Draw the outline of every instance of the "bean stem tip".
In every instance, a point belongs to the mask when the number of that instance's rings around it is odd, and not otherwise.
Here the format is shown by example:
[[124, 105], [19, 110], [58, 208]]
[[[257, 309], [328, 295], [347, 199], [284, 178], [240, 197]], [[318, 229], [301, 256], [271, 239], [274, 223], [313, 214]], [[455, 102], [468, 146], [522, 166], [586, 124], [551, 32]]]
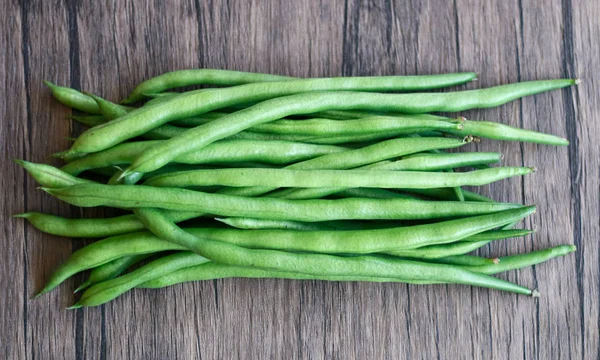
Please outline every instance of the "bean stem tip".
[[537, 289], [533, 289], [535, 290], [532, 290], [531, 296], [535, 298], [539, 298], [540, 296], [540, 294]]

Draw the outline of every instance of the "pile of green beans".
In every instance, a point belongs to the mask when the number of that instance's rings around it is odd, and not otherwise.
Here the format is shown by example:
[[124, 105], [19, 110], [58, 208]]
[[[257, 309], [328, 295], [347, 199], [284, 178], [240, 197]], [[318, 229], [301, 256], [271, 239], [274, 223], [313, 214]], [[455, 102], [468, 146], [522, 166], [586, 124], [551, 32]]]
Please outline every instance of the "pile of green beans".
[[[276, 75], [212, 69], [172, 71], [141, 83], [121, 104], [81, 91], [45, 82], [57, 100], [78, 112], [68, 117], [90, 128], [73, 141], [72, 148], [53, 154], [67, 163], [60, 167], [17, 160], [48, 194], [78, 207], [109, 206], [120, 214], [114, 217], [70, 219], [34, 211], [16, 215], [45, 233], [72, 238], [95, 238], [99, 240], [77, 250], [57, 268], [37, 296], [47, 293], [78, 273], [89, 270], [89, 277], [74, 290], [82, 295], [72, 308], [102, 305], [135, 288], [160, 288], [186, 282], [231, 278], [265, 278], [336, 281], [398, 282], [413, 284], [467, 284], [537, 297], [538, 291], [490, 275], [531, 266], [574, 251], [573, 245], [560, 245], [527, 253], [496, 258], [486, 258], [471, 254], [495, 241], [532, 235], [533, 230], [512, 228], [536, 210], [535, 206], [501, 203], [461, 187], [485, 185], [535, 172], [533, 167], [493, 166], [504, 158], [495, 152], [448, 152], [482, 139], [529, 142], [557, 146], [569, 145], [567, 139], [492, 122], [431, 114], [497, 106], [522, 97], [577, 84], [577, 80], [565, 79], [524, 82], [483, 89], [448, 92], [429, 92], [474, 81], [476, 73], [411, 76], [353, 77], [302, 79]], [[179, 87], [204, 86], [201, 90], [166, 92]]]

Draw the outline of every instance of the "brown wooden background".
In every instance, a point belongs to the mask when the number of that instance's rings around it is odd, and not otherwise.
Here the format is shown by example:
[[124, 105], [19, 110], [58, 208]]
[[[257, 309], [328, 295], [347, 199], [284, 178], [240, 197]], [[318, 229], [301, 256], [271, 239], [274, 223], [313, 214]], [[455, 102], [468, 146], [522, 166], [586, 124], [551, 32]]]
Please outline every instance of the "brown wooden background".
[[[372, 359], [378, 358], [593, 359], [599, 358], [599, 237], [600, 113], [597, 89], [600, 84], [600, 8], [596, 0], [418, 1], [154, 1], [130, 3], [117, 1], [24, 1], [0, 1], [0, 130], [1, 238], [0, 249], [0, 358], [60, 359], [287, 358]], [[481, 253], [499, 255], [569, 243], [578, 245], [578, 253], [529, 269], [501, 276], [541, 290], [539, 299], [459, 286], [410, 286], [398, 284], [356, 284], [270, 280], [223, 280], [184, 285], [158, 291], [136, 290], [107, 305], [86, 310], [68, 311], [63, 308], [73, 302], [72, 290], [82, 277], [35, 301], [28, 300], [60, 262], [82, 243], [43, 234], [9, 215], [28, 210], [53, 212], [68, 216], [92, 216], [92, 212], [69, 207], [34, 189], [36, 185], [11, 159], [17, 158], [59, 164], [48, 155], [68, 147], [67, 137], [80, 130], [64, 118], [71, 112], [54, 101], [41, 81], [45, 79], [120, 100], [140, 81], [172, 69], [209, 67], [268, 72], [298, 76], [425, 74], [464, 70], [480, 72], [479, 81], [468, 87], [482, 87], [524, 80], [580, 76], [584, 83], [576, 88], [539, 95], [495, 109], [465, 113], [468, 117], [495, 121], [566, 136], [572, 144], [567, 148], [487, 141], [471, 148], [504, 152], [505, 164], [538, 166], [539, 172], [523, 179], [504, 181], [480, 189], [498, 199], [538, 205], [538, 212], [524, 224], [539, 230], [534, 236], [497, 243]]]

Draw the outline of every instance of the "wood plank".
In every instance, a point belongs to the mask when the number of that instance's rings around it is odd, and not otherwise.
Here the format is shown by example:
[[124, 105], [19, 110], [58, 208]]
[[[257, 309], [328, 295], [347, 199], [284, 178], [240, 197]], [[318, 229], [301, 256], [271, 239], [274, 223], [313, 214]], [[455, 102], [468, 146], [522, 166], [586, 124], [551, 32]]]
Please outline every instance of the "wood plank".
[[563, 13], [565, 36], [564, 62], [568, 76], [580, 77], [584, 82], [566, 96], [571, 98], [573, 105], [573, 119], [567, 119], [572, 140], [569, 157], [574, 160], [569, 168], [573, 187], [571, 191], [580, 202], [579, 210], [575, 209], [573, 218], [574, 228], [578, 233], [573, 235], [579, 241], [575, 271], [568, 274], [571, 281], [577, 284], [578, 304], [573, 304], [573, 312], [579, 313], [579, 337], [572, 340], [580, 343], [582, 358], [600, 358], [600, 253], [598, 242], [600, 231], [600, 146], [598, 140], [600, 133], [600, 124], [598, 120], [598, 109], [600, 109], [600, 98], [597, 91], [600, 81], [598, 66], [600, 50], [596, 44], [600, 34], [600, 26], [597, 20], [600, 15], [600, 8], [596, 1], [582, 2], [565, 2]]
[[10, 217], [16, 213], [21, 212], [26, 208], [25, 197], [27, 190], [24, 171], [11, 160], [18, 158], [24, 158], [29, 149], [24, 59], [23, 17], [18, 2], [4, 1], [0, 5], [0, 48], [0, 97], [4, 100], [0, 110], [0, 145], [3, 155], [0, 159], [0, 188], [2, 192], [0, 204], [0, 227], [2, 234], [0, 249], [3, 259], [0, 263], [0, 287], [2, 294], [0, 301], [0, 317], [2, 321], [0, 325], [0, 351], [6, 358], [17, 359], [25, 353], [29, 341], [25, 332], [27, 325], [27, 284], [31, 281], [25, 265], [27, 257], [27, 250], [26, 236], [31, 230], [17, 219]]

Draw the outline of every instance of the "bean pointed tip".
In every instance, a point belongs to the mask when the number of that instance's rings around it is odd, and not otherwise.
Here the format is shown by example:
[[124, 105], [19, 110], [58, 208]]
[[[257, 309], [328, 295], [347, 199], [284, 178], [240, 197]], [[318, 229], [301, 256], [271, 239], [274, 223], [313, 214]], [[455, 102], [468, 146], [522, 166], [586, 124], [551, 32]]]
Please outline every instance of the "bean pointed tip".
[[91, 285], [91, 283], [90, 281], [86, 281], [83, 283], [78, 287], [74, 290], [74, 293], [77, 293], [85, 289]]
[[18, 213], [20, 214], [15, 214], [11, 216], [14, 218], [24, 218], [26, 219], [30, 217], [31, 215], [31, 213]]
[[19, 165], [24, 167], [30, 162], [28, 162], [24, 160], [18, 159], [14, 159], [13, 161]]
[[43, 83], [48, 87], [51, 89], [54, 89], [58, 87], [58, 86], [51, 82], [47, 80], [43, 80]]
[[73, 310], [78, 309], [83, 307], [84, 306], [78, 303], [76, 303], [74, 304], [73, 305], [66, 308], [68, 310]]

